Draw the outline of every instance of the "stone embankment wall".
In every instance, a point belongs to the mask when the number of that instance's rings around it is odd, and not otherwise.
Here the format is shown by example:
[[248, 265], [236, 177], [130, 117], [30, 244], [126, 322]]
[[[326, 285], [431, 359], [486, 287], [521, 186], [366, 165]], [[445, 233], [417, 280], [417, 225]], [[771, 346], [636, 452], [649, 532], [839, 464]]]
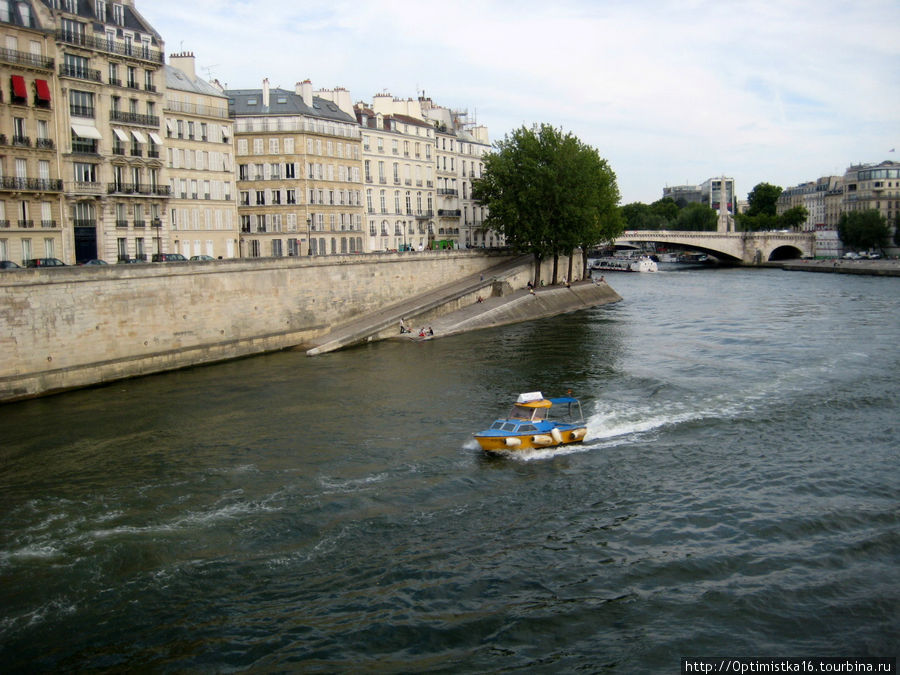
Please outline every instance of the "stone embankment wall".
[[9, 401], [92, 384], [306, 344], [344, 320], [486, 270], [504, 259], [479, 252], [459, 251], [364, 255], [317, 258], [248, 259], [211, 262], [24, 270], [0, 274], [0, 401]]

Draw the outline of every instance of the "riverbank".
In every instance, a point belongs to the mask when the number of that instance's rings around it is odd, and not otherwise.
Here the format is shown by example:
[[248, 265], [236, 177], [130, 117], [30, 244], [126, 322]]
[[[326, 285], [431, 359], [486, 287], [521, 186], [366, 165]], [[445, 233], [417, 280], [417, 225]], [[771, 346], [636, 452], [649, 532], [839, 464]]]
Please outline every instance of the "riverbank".
[[766, 266], [779, 268], [789, 271], [797, 271], [848, 274], [880, 276], [900, 276], [900, 260], [896, 259], [874, 260], [856, 260], [829, 259], [825, 260], [796, 260], [766, 263]]

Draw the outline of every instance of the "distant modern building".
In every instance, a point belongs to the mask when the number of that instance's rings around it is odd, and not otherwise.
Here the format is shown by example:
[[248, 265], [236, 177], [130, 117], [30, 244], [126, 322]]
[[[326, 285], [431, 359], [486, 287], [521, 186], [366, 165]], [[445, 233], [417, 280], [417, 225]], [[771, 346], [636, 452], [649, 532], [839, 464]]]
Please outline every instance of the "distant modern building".
[[228, 99], [223, 90], [197, 76], [195, 69], [195, 56], [191, 53], [170, 54], [170, 64], [164, 67], [166, 82], [166, 98], [164, 110], [166, 165], [171, 192], [169, 208], [170, 233], [172, 250], [186, 256], [207, 255], [218, 258], [233, 258], [238, 256], [239, 246], [238, 221], [233, 154], [234, 124], [228, 115]]
[[235, 137], [242, 257], [321, 255], [363, 252], [365, 247], [362, 225], [362, 160], [360, 133], [348, 92], [342, 89], [313, 92], [310, 80], [298, 83], [293, 91], [270, 87], [266, 78], [261, 89], [226, 90], [230, 113], [235, 120]]
[[663, 188], [663, 198], [672, 198], [681, 209], [688, 204], [693, 203], [703, 203], [702, 191], [700, 185], [679, 185], [677, 186], [667, 186]]

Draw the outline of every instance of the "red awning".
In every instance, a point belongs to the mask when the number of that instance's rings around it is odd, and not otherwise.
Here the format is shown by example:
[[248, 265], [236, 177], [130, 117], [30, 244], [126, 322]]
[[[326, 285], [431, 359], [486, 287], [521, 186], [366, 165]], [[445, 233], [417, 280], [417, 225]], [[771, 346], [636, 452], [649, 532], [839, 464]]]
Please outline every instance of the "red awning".
[[11, 77], [14, 95], [19, 98], [28, 99], [27, 90], [24, 77], [19, 75], [14, 75]]
[[37, 98], [42, 101], [49, 102], [51, 101], [50, 89], [47, 80], [37, 79], [35, 81], [37, 93]]

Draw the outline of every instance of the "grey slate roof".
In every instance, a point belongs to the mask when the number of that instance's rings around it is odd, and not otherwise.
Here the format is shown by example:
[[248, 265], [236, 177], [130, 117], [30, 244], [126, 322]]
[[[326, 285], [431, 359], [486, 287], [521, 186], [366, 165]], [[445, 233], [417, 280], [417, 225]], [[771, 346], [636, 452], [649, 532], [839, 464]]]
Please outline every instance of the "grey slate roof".
[[179, 69], [170, 65], [165, 65], [164, 68], [167, 88], [223, 98], [226, 98], [226, 94], [201, 78], [193, 78]]
[[[269, 94], [269, 107], [263, 106], [262, 89], [229, 89], [224, 92], [229, 100], [229, 112], [232, 117], [255, 116], [286, 116], [299, 115], [328, 119], [334, 121], [356, 124], [356, 118], [344, 112], [333, 102], [316, 96], [312, 98], [313, 103], [312, 107], [305, 105], [302, 97], [294, 92], [278, 88], [271, 88]], [[252, 100], [256, 101], [255, 105], [248, 104]]]

